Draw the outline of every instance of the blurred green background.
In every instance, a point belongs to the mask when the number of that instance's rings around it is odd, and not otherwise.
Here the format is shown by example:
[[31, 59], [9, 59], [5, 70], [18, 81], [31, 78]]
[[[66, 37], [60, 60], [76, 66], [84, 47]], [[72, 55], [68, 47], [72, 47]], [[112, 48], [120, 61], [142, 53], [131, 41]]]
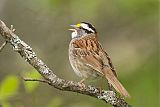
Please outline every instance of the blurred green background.
[[[158, 66], [158, 25], [159, 21], [158, 16], [158, 0], [0, 0], [0, 19], [4, 21], [9, 27], [12, 23], [16, 29], [16, 34], [23, 40], [30, 45], [39, 57], [60, 77], [69, 80], [78, 81], [82, 78], [78, 78], [74, 73], [69, 63], [68, 56], [68, 46], [71, 39], [71, 33], [67, 30], [70, 24], [75, 24], [82, 21], [90, 22], [96, 27], [99, 34], [99, 39], [105, 49], [111, 57], [119, 76], [119, 79], [130, 93], [132, 98], [126, 100], [135, 107], [158, 107], [158, 99], [159, 95], [158, 83], [159, 79]], [[34, 82], [24, 82], [19, 76], [38, 78], [41, 78], [39, 74], [16, 53], [15, 53], [8, 44], [0, 54], [0, 105], [3, 107], [98, 107], [111, 107], [109, 104], [91, 97], [75, 93], [60, 91], [46, 84]], [[4, 43], [4, 39], [1, 36], [0, 43]]]

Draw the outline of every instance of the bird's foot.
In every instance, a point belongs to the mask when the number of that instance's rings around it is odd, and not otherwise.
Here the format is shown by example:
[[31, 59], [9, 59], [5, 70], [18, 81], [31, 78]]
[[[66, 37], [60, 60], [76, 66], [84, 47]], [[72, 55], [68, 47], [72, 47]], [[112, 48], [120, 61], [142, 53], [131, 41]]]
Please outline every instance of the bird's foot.
[[80, 85], [83, 89], [85, 86], [84, 82], [85, 80], [86, 79], [83, 79], [77, 83], [80, 84]]

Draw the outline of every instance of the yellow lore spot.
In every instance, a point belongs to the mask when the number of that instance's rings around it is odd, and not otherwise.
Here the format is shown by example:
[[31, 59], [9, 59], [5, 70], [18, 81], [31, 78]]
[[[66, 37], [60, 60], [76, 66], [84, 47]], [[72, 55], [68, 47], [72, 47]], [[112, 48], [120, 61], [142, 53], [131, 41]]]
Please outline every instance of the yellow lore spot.
[[82, 25], [80, 24], [76, 24], [77, 27], [80, 27]]

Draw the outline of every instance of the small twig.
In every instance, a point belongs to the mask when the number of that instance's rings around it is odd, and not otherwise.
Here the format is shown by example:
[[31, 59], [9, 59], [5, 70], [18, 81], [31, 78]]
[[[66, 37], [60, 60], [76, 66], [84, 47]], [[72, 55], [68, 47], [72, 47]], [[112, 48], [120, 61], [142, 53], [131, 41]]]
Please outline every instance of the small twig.
[[6, 45], [7, 43], [7, 41], [5, 41], [0, 47], [0, 53]]
[[40, 79], [28, 78], [23, 78], [24, 81], [34, 81], [46, 83], [50, 84], [50, 82], [46, 80]]
[[[5, 41], [0, 47], [0, 53], [2, 51], [7, 44], [9, 42]], [[10, 27], [10, 30], [13, 32], [17, 31], [16, 30], [13, 26], [12, 24]]]
[[14, 32], [17, 30], [12, 26], [14, 25], [11, 25], [10, 29], [13, 33]]

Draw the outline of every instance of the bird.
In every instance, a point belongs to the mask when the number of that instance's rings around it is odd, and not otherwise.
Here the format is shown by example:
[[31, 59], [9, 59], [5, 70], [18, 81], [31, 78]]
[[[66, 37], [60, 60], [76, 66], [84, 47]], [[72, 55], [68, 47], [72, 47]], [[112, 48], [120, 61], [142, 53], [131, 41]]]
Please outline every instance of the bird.
[[114, 88], [121, 96], [126, 97], [130, 97], [130, 95], [124, 87], [117, 78], [117, 75], [113, 65], [111, 59], [107, 53], [103, 48], [99, 41], [97, 35], [98, 37], [97, 31], [94, 26], [90, 23], [86, 22], [80, 22], [80, 23], [73, 25], [69, 25], [73, 28], [69, 29], [72, 33], [71, 34], [71, 38], [72, 38], [69, 44], [69, 59], [71, 66], [73, 69], [73, 70], [78, 76], [84, 78], [78, 83], [83, 83], [86, 79], [90, 78], [94, 78], [103, 77], [107, 79], [110, 86], [114, 87]]

